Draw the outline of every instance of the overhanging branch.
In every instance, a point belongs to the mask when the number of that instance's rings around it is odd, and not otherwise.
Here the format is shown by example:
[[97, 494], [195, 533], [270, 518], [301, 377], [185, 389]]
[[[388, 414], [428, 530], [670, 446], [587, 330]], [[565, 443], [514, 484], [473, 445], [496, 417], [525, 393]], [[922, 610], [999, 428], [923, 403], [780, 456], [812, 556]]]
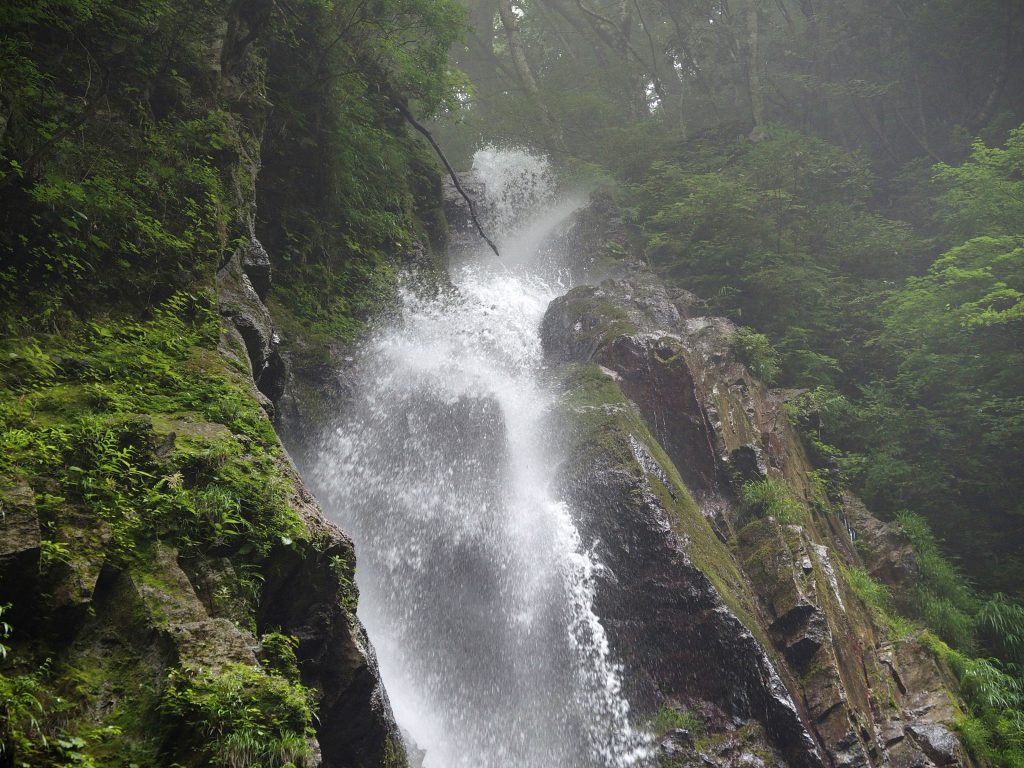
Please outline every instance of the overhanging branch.
[[485, 233], [477, 217], [475, 206], [471, 198], [462, 186], [455, 171], [449, 162], [441, 148], [427, 128], [418, 121], [406, 105], [399, 98], [391, 98], [392, 102], [403, 117], [420, 133], [426, 138], [446, 168], [455, 187], [467, 204], [472, 222], [480, 235], [495, 254], [500, 258], [500, 254], [495, 244]]

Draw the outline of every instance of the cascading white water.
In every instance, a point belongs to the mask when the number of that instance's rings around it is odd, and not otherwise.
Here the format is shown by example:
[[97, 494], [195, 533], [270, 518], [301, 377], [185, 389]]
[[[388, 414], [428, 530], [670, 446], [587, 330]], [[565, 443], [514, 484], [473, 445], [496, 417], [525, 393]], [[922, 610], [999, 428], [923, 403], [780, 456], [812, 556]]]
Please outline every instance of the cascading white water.
[[540, 321], [549, 301], [565, 289], [530, 260], [545, 236], [581, 203], [553, 200], [547, 163], [525, 152], [488, 149], [476, 154], [476, 169], [486, 182], [490, 225], [499, 238], [502, 263], [483, 249], [462, 259], [452, 276], [456, 291], [432, 299], [404, 290], [401, 318], [375, 335], [362, 354], [355, 401], [343, 422], [325, 441], [314, 475], [330, 512], [356, 540], [361, 617], [374, 644], [398, 722], [425, 753], [424, 768], [625, 768], [649, 761], [649, 736], [633, 728], [603, 628], [593, 610], [595, 559], [582, 542], [565, 505], [554, 495], [553, 482], [558, 460], [550, 431], [552, 396], [540, 383]]

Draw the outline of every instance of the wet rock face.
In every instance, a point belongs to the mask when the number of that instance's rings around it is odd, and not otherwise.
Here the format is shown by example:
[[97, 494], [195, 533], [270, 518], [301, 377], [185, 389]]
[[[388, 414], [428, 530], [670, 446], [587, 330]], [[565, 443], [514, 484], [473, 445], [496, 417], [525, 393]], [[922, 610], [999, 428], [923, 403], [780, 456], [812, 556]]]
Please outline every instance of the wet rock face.
[[677, 339], [669, 336], [640, 338], [632, 336], [617, 338], [599, 353], [600, 364], [617, 373], [622, 392], [636, 405], [646, 424], [651, 425], [653, 435], [669, 456], [690, 488], [701, 490], [713, 489], [718, 482], [710, 427], [697, 399], [696, 385]]
[[[444, 212], [449, 231], [449, 245], [454, 252], [466, 250], [482, 243], [471, 216], [470, 209], [461, 193], [450, 178], [446, 176], [442, 181], [442, 191]], [[483, 180], [472, 171], [459, 174], [459, 182], [463, 190], [473, 203], [473, 209], [481, 223], [485, 220], [489, 213]]]
[[614, 372], [624, 394], [635, 404], [655, 438], [668, 454], [690, 488], [696, 492], [716, 488], [718, 471], [712, 432], [698, 398], [697, 385], [682, 347], [681, 338], [667, 329], [676, 329], [682, 322], [681, 313], [664, 288], [642, 272], [635, 272], [634, 276], [606, 282], [599, 287], [583, 286], [553, 301], [544, 319], [541, 331], [546, 357], [557, 362], [594, 362]]
[[783, 752], [792, 766], [822, 766], [815, 744], [770, 659], [754, 637], [725, 604], [707, 575], [686, 556], [686, 542], [672, 532], [667, 513], [653, 494], [615, 468], [585, 468], [571, 482], [569, 493], [574, 509], [602, 512], [600, 518], [583, 519], [584, 536], [600, 540], [599, 557], [610, 571], [601, 581], [595, 606], [627, 670], [635, 705], [642, 711], [653, 711], [665, 697], [686, 697], [716, 703], [726, 718], [761, 719], [769, 734], [767, 744]]
[[260, 626], [277, 627], [300, 640], [296, 653], [304, 682], [319, 692], [317, 736], [326, 768], [358, 768], [387, 765], [388, 749], [393, 749], [397, 730], [386, 694], [380, 681], [376, 659], [364, 629], [355, 617], [342, 606], [340, 586], [350, 590], [355, 558], [351, 542], [333, 526], [328, 526], [319, 546], [301, 554], [290, 547], [280, 547], [272, 553], [263, 590], [264, 598], [258, 618]]
[[592, 282], [620, 274], [624, 263], [623, 258], [631, 254], [632, 246], [619, 210], [608, 193], [598, 193], [587, 206], [576, 213], [568, 227], [554, 235], [548, 246], [551, 252], [557, 254], [558, 265], [569, 272], [572, 283]]
[[755, 724], [747, 724], [738, 728], [729, 728], [708, 739], [685, 730], [672, 731], [659, 743], [658, 756], [658, 768], [787, 768], [788, 764], [782, 756], [768, 745], [764, 730]]
[[[732, 719], [760, 722], [762, 754], [781, 754], [787, 763], [844, 766], [930, 766], [970, 764], [953, 731], [952, 682], [914, 639], [890, 642], [846, 582], [843, 568], [864, 567], [852, 538], [857, 535], [873, 576], [900, 585], [914, 572], [910, 549], [894, 529], [872, 517], [856, 498], [826, 498], [799, 441], [788, 426], [783, 406], [788, 393], [766, 389], [731, 353], [731, 337], [736, 328], [726, 319], [699, 316], [703, 305], [686, 292], [670, 293], [640, 266], [633, 266], [599, 285], [579, 287], [551, 303], [541, 329], [546, 358], [570, 371], [582, 364], [597, 366], [622, 400], [581, 405], [571, 389], [567, 391], [569, 425], [578, 432], [565, 475], [566, 492], [586, 539], [595, 540], [606, 571], [601, 577], [597, 608], [625, 668], [637, 709], [651, 711], [666, 701], [698, 705], [708, 716], [711, 733], [721, 738]], [[741, 520], [733, 494], [739, 484], [768, 476], [784, 481], [803, 509], [799, 524]], [[663, 743], [662, 765], [740, 765], [743, 748], [714, 754], [703, 738]], [[617, 430], [594, 429], [594, 409], [625, 408]], [[700, 504], [688, 512], [678, 500], [690, 490]]]
[[279, 352], [279, 341], [269, 311], [260, 298], [247, 272], [243, 267], [243, 249], [239, 249], [217, 274], [218, 299], [221, 315], [230, 321], [243, 339], [254, 382], [258, 390], [265, 398], [262, 402], [269, 415], [274, 416], [274, 403], [282, 398], [287, 375], [285, 364]]
[[[562, 492], [574, 514], [583, 540], [596, 542], [598, 558], [605, 567], [598, 575], [596, 610], [625, 669], [629, 698], [638, 712], [651, 713], [666, 701], [705, 702], [715, 731], [721, 733], [735, 721], [759, 723], [765, 734], [759, 746], [768, 751], [777, 749], [791, 766], [823, 766], [819, 750], [767, 652], [735, 613], [753, 606], [727, 551], [696, 507], [672, 466], [649, 447], [654, 440], [638, 421], [630, 421], [625, 399], [591, 393], [586, 403], [575, 406], [577, 415], [603, 414], [577, 431], [561, 477]], [[727, 596], [737, 608], [730, 607], [713, 578], [734, 585], [736, 592]]]

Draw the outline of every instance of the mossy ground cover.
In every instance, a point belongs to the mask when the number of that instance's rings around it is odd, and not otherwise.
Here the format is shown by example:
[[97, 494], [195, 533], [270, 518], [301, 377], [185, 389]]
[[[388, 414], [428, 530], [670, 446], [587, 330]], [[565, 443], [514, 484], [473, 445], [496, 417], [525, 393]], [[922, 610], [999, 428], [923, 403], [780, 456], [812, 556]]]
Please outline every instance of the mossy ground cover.
[[[50, 611], [62, 610], [60, 584], [71, 572], [132, 570], [145, 582], [154, 545], [169, 546], [186, 557], [228, 557], [249, 589], [236, 590], [251, 627], [260, 592], [259, 566], [272, 546], [299, 545], [311, 535], [289, 503], [292, 483], [282, 468], [283, 455], [273, 429], [254, 397], [245, 363], [220, 354], [221, 329], [211, 296], [179, 294], [161, 306], [150, 320], [98, 319], [55, 334], [5, 339], [0, 347], [0, 490], [28, 489], [39, 519], [42, 543], [36, 594], [4, 595], [16, 603], [7, 614], [19, 617], [8, 630], [10, 650], [0, 682], [6, 724], [2, 748], [25, 765], [116, 765], [153, 758], [167, 730], [186, 727], [208, 739], [209, 758], [217, 765], [302, 763], [312, 716], [308, 694], [290, 677], [295, 667], [282, 660], [289, 646], [279, 643], [271, 674], [238, 668], [218, 676], [161, 678], [159, 663], [142, 661], [154, 651], [144, 647], [97, 653], [88, 646], [68, 648], [44, 631]], [[238, 703], [231, 723], [209, 719], [209, 707], [231, 708]], [[106, 714], [95, 711], [95, 700], [104, 696], [118, 703]], [[282, 708], [288, 715], [279, 722], [265, 719]], [[152, 588], [171, 592], [175, 586], [155, 583]]]
[[230, 549], [239, 546], [263, 552], [278, 538], [301, 536], [299, 521], [287, 505], [288, 485], [275, 468], [281, 453], [272, 427], [251, 395], [251, 385], [215, 351], [220, 329], [209, 298], [177, 295], [149, 321], [89, 322], [72, 333], [5, 342], [0, 353], [0, 446], [0, 473], [6, 484], [26, 483], [34, 489], [44, 514], [72, 508], [90, 513], [108, 526], [119, 556], [126, 558], [145, 540], [165, 539], [184, 550], [197, 546]]
[[684, 730], [699, 738], [707, 732], [707, 726], [704, 720], [685, 707], [678, 707], [662, 705], [654, 717], [652, 724], [652, 730], [659, 739], [663, 738], [671, 732], [677, 730]]

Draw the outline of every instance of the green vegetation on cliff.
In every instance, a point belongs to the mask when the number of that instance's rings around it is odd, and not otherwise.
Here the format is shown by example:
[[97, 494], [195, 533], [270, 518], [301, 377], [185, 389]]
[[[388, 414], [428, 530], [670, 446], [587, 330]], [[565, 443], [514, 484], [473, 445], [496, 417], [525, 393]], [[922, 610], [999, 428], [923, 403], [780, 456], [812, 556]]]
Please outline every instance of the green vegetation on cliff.
[[[346, 0], [236, 3], [225, 0], [58, 2], [7, 2], [0, 12], [0, 527], [0, 603], [4, 611], [0, 665], [0, 765], [304, 765], [313, 759], [315, 730], [357, 727], [324, 710], [320, 653], [336, 678], [359, 662], [350, 618], [355, 606], [351, 546], [310, 511], [251, 379], [252, 342], [217, 310], [221, 282], [238, 279], [266, 296], [269, 265], [270, 303], [287, 343], [347, 340], [389, 296], [396, 271], [416, 241], [435, 248], [444, 238], [438, 170], [419, 142], [410, 137], [396, 102], [428, 115], [449, 99], [448, 47], [461, 32], [460, 9], [448, 2], [389, 0], [371, 6]], [[279, 595], [304, 573], [303, 600], [326, 601], [315, 610], [337, 651], [314, 651], [308, 630], [300, 647], [283, 624], [296, 625]], [[367, 765], [403, 762], [389, 734], [381, 732], [380, 745], [364, 744], [355, 757]], [[253, 273], [220, 272], [231, 258]], [[257, 234], [267, 242], [270, 264], [261, 264]]]

